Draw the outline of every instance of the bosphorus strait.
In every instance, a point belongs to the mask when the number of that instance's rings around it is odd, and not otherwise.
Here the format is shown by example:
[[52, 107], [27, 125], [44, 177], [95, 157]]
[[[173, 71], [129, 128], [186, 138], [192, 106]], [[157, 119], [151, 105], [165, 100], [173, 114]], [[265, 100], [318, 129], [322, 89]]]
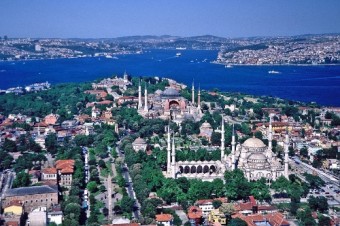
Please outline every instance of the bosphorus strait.
[[[223, 65], [209, 63], [216, 58], [217, 51], [199, 50], [187, 50], [181, 51], [181, 57], [176, 57], [177, 50], [147, 50], [142, 54], [119, 55], [117, 59], [113, 58], [98, 57], [65, 59], [51, 59], [45, 60], [23, 61], [0, 62], [0, 89], [18, 86], [24, 86], [32, 83], [48, 81], [53, 84], [59, 83], [92, 81], [96, 79], [114, 75], [122, 75], [124, 71], [133, 76], [155, 76], [172, 78], [188, 85], [195, 79], [196, 84], [200, 83], [202, 89], [210, 90], [216, 88], [222, 91], [238, 92], [256, 95], [266, 95], [306, 102], [316, 102], [321, 105], [332, 106], [340, 106], [340, 65], [299, 66], [235, 66], [228, 68]], [[269, 71], [279, 72], [273, 74]]]

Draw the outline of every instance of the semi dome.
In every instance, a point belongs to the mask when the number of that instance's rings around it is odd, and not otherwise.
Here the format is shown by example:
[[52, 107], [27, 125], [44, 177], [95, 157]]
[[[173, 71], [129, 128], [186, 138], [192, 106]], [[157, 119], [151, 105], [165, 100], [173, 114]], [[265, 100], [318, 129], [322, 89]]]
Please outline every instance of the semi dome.
[[200, 129], [201, 128], [204, 129], [202, 128], [206, 129], [210, 129], [213, 127], [210, 125], [211, 124], [206, 121], [201, 125]]
[[135, 144], [141, 144], [139, 145], [143, 144], [146, 144], [145, 140], [139, 137], [132, 143]]
[[250, 138], [246, 140], [243, 144], [243, 146], [251, 148], [263, 148], [267, 146], [259, 139], [254, 137], [252, 138]]
[[179, 92], [175, 89], [173, 88], [167, 88], [162, 94], [162, 96], [167, 97], [176, 97], [180, 96]]
[[265, 155], [261, 153], [254, 153], [252, 154], [248, 157], [248, 161], [251, 162], [261, 162], [263, 163], [267, 161], [267, 159]]

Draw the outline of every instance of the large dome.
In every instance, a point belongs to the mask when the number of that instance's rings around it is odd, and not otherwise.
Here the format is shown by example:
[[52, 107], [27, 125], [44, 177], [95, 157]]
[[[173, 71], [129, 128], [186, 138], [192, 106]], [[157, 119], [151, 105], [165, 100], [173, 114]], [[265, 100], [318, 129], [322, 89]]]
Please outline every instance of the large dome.
[[243, 146], [251, 148], [263, 148], [267, 146], [259, 139], [254, 137], [252, 138], [250, 138], [246, 140], [243, 144]]
[[167, 88], [162, 94], [162, 96], [167, 97], [176, 97], [180, 96], [179, 92], [175, 89], [173, 88]]
[[208, 123], [206, 120], [201, 126], [200, 128], [205, 129], [210, 129], [213, 127], [209, 124], [211, 123]]
[[138, 145], [146, 144], [145, 140], [139, 137], [132, 143]]

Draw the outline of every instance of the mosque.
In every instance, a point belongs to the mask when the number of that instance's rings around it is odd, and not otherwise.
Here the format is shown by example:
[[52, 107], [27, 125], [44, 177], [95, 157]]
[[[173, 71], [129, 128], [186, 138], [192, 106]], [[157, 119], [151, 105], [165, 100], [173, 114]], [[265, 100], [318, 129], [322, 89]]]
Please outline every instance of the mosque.
[[197, 104], [195, 104], [195, 94], [194, 83], [192, 89], [192, 101], [190, 102], [182, 96], [177, 89], [170, 87], [166, 88], [164, 91], [158, 90], [153, 94], [148, 94], [147, 86], [145, 87], [144, 94], [144, 102], [142, 99], [142, 90], [141, 85], [139, 82], [138, 91], [138, 111], [143, 117], [152, 118], [160, 118], [166, 120], [170, 119], [174, 122], [180, 125], [182, 121], [189, 119], [190, 120], [198, 121], [201, 119], [202, 115], [200, 97], [200, 88], [198, 92]]
[[[176, 156], [175, 137], [171, 137], [171, 132], [168, 128], [167, 137], [167, 170], [163, 172], [166, 177], [171, 178], [185, 177], [188, 178], [197, 178], [208, 181], [218, 178], [223, 179], [225, 171], [239, 169], [243, 171], [246, 178], [250, 181], [258, 180], [263, 177], [269, 182], [274, 181], [279, 177], [284, 176], [288, 179], [288, 156], [289, 138], [287, 133], [284, 146], [284, 163], [272, 152], [272, 123], [270, 118], [270, 124], [268, 130], [268, 147], [260, 139], [253, 137], [248, 139], [243, 143], [236, 144], [234, 130], [232, 137], [232, 151], [230, 155], [225, 155], [225, 137], [224, 120], [222, 117], [221, 132], [221, 158], [217, 161], [176, 161]], [[178, 90], [174, 88], [168, 87], [164, 91], [158, 90], [153, 94], [148, 95], [147, 87], [145, 87], [144, 94], [144, 103], [142, 100], [142, 90], [140, 82], [138, 88], [138, 111], [143, 117], [152, 118], [161, 118], [165, 120], [171, 120], [179, 125], [185, 120], [188, 119], [196, 121], [200, 121], [203, 115], [201, 108], [201, 93], [199, 87], [197, 95], [197, 105], [195, 102], [195, 91], [194, 82], [192, 85], [192, 98], [191, 102], [181, 96]], [[209, 137], [213, 130], [207, 123], [203, 123], [200, 129], [200, 136]]]
[[239, 169], [243, 171], [246, 178], [250, 181], [255, 181], [263, 177], [265, 178], [267, 183], [274, 181], [281, 176], [288, 178], [288, 156], [289, 138], [287, 133], [284, 146], [284, 164], [282, 164], [280, 159], [278, 159], [272, 151], [272, 128], [271, 119], [268, 134], [268, 148], [260, 139], [253, 137], [248, 139], [242, 144], [236, 144], [234, 130], [232, 137], [232, 152], [228, 157], [225, 153], [225, 138], [224, 121], [222, 118], [221, 133], [221, 160], [217, 161], [176, 161], [176, 148], [173, 136], [171, 144], [171, 133], [169, 129], [167, 135], [167, 171], [163, 174], [169, 178], [176, 178], [181, 177], [201, 179], [207, 181], [211, 181], [216, 178], [224, 179], [224, 171]]

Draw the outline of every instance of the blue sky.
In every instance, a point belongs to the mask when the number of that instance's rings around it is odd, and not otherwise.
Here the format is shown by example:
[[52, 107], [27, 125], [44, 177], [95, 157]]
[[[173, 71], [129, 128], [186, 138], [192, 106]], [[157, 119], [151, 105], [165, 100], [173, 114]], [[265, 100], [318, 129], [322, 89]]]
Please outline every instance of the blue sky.
[[105, 38], [136, 35], [161, 35], [166, 34], [184, 36], [189, 36], [209, 34], [226, 37], [275, 36], [324, 33], [340, 33], [340, 0], [170, 0], [161, 0], [86, 0], [0, 0], [0, 36], [8, 35], [10, 37], [50, 37], [73, 38]]

